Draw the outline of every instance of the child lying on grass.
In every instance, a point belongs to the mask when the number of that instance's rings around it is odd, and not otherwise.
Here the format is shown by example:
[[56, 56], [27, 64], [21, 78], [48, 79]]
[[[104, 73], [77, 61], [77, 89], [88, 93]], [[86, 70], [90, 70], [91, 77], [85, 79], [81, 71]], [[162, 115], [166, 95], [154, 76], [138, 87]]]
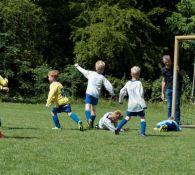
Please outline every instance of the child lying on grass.
[[164, 120], [158, 123], [157, 122], [156, 128], [153, 129], [156, 130], [157, 130], [161, 132], [163, 131], [167, 132], [168, 131], [181, 131], [181, 129], [179, 125], [178, 125], [176, 121], [175, 122], [173, 117], [171, 117], [167, 120]]
[[[109, 130], [113, 132], [114, 132], [118, 124], [119, 123], [117, 122], [123, 118], [122, 112], [119, 110], [117, 110], [113, 112], [108, 112], [105, 114], [104, 115], [99, 121], [98, 125], [96, 125], [96, 128], [99, 129], [105, 130]], [[124, 131], [122, 128], [121, 131]], [[125, 130], [127, 130], [126, 128]]]

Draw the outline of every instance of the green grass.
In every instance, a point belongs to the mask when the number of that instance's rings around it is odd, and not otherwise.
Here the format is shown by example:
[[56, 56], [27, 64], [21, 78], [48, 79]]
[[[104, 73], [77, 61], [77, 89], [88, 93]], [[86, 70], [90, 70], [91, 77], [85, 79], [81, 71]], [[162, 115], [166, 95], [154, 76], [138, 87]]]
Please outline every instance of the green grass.
[[[66, 175], [116, 175], [151, 174], [190, 175], [194, 174], [195, 170], [195, 130], [191, 129], [185, 129], [181, 132], [160, 133], [152, 131], [155, 124], [162, 119], [166, 118], [166, 112], [164, 104], [150, 104], [146, 113], [147, 121], [147, 131], [148, 137], [144, 138], [139, 136], [139, 118], [133, 118], [127, 125], [131, 130], [116, 137], [112, 132], [95, 130], [81, 132], [76, 129], [77, 126], [66, 116], [60, 115], [61, 124], [64, 128], [60, 131], [56, 131], [50, 130], [53, 126], [50, 115], [50, 111], [45, 108], [44, 105], [33, 105], [21, 104], [1, 103], [1, 110], [0, 112], [3, 125], [2, 129], [7, 138], [0, 140], [0, 175]], [[98, 114], [98, 118], [106, 112], [118, 109], [125, 111], [127, 105], [118, 106], [118, 104], [107, 102], [101, 102], [97, 108]], [[83, 104], [72, 104], [73, 111], [84, 119]]]

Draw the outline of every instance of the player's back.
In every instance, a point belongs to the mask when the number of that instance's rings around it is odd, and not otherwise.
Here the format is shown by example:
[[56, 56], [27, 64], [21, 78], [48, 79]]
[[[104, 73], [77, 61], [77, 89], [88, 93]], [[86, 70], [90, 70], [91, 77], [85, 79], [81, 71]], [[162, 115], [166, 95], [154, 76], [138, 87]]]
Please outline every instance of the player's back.
[[90, 71], [88, 78], [88, 84], [86, 93], [88, 93], [88, 94], [98, 98], [100, 94], [101, 89], [105, 78], [103, 75], [98, 73], [94, 71]]
[[50, 89], [52, 89], [52, 87], [55, 91], [53, 98], [54, 102], [57, 106], [60, 105], [64, 105], [68, 103], [68, 99], [65, 95], [65, 92], [63, 86], [60, 82], [54, 82], [50, 85]]
[[129, 110], [129, 111], [136, 112], [143, 110], [143, 109], [147, 107], [146, 106], [145, 101], [143, 95], [143, 89], [141, 81], [137, 80], [130, 80], [132, 81], [128, 81], [126, 85], [127, 87], [127, 91], [129, 98], [128, 106]]

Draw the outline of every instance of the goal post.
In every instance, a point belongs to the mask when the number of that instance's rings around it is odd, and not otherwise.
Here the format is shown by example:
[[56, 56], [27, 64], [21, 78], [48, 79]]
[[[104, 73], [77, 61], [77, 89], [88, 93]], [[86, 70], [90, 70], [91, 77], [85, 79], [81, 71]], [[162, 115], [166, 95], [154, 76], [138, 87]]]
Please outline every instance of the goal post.
[[195, 35], [186, 35], [184, 36], [175, 36], [174, 52], [174, 63], [173, 78], [173, 90], [172, 105], [172, 117], [174, 117], [176, 112], [176, 106], [177, 90], [177, 83], [178, 75], [177, 71], [179, 56], [179, 43], [180, 41], [189, 40], [195, 40]]

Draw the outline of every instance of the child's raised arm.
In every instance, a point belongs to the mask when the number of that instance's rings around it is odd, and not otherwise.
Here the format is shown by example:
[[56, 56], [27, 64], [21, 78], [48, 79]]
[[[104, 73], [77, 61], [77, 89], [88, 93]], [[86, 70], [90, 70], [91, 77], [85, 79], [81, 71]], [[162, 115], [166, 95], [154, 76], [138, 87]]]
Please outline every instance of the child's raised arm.
[[127, 85], [126, 85], [120, 90], [119, 99], [119, 103], [123, 103], [122, 102], [124, 98], [127, 94]]
[[113, 87], [111, 83], [110, 84], [110, 80], [109, 82], [105, 77], [103, 81], [104, 86], [108, 92], [109, 92], [111, 96], [115, 96]]
[[88, 78], [90, 71], [84, 69], [80, 66], [79, 65], [77, 62], [74, 66], [88, 79]]

